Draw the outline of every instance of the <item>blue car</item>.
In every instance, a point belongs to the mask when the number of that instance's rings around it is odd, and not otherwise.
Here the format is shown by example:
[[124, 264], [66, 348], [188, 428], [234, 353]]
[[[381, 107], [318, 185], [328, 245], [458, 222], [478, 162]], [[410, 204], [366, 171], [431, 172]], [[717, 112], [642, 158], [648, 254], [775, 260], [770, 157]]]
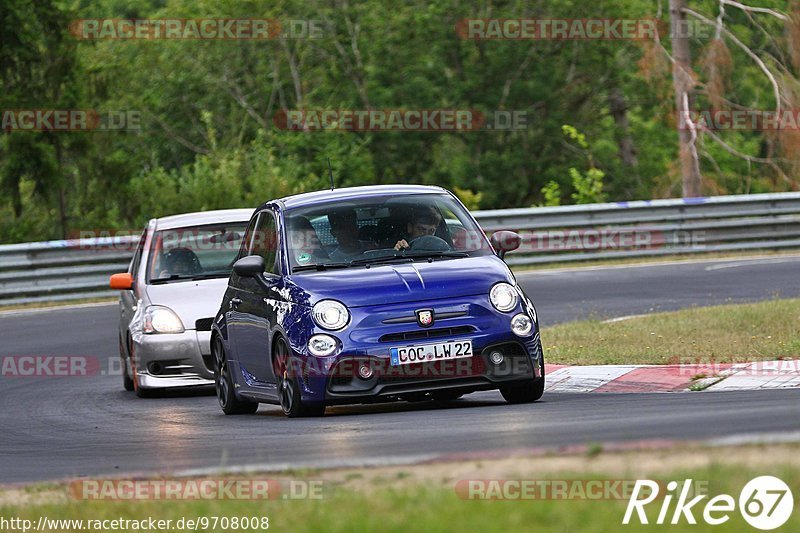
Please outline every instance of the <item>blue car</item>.
[[254, 211], [232, 270], [228, 287], [212, 327], [211, 342], [218, 399], [224, 414], [255, 413], [259, 403], [279, 404], [288, 417], [321, 416], [329, 405], [390, 401], [453, 400], [471, 392], [498, 389], [509, 404], [538, 401], [544, 390], [544, 361], [536, 311], [503, 259], [505, 253], [519, 247], [520, 236], [507, 230], [494, 233], [490, 242], [468, 211], [453, 194], [439, 187], [397, 185], [359, 187], [307, 193], [267, 202]]

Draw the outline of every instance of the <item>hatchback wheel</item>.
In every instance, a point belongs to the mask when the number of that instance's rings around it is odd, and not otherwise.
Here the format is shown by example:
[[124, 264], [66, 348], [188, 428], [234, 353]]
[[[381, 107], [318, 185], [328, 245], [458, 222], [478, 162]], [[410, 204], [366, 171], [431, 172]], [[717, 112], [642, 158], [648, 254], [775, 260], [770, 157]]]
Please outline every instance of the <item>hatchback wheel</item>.
[[299, 382], [291, 371], [289, 347], [283, 338], [279, 338], [275, 344], [274, 359], [280, 405], [285, 415], [290, 418], [303, 417], [318, 417], [324, 415], [325, 405], [317, 403], [313, 404], [306, 403], [301, 400], [300, 387]]
[[540, 360], [541, 376], [538, 380], [510, 386], [502, 387], [500, 391], [504, 399], [510, 404], [516, 404], [531, 403], [539, 400], [542, 396], [545, 388], [544, 357], [542, 356]]
[[216, 336], [213, 345], [213, 354], [215, 361], [215, 386], [218, 399], [221, 409], [226, 415], [247, 414], [251, 414], [256, 412], [259, 404], [255, 402], [243, 401], [237, 398], [234, 391], [234, 386], [227, 360], [221, 340]]
[[123, 347], [122, 340], [120, 338], [119, 345], [119, 352], [121, 361], [122, 369], [123, 384], [124, 390], [129, 391], [134, 391], [134, 383], [128, 371], [128, 357]]

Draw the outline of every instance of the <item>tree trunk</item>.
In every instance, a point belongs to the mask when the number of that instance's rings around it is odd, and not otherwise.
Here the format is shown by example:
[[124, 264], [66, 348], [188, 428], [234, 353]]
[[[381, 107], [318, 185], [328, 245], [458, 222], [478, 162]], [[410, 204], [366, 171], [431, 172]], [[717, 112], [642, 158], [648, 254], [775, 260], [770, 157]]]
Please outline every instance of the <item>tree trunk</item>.
[[[608, 96], [608, 100], [611, 114], [616, 126], [617, 133], [616, 134], [619, 150], [620, 158], [624, 166], [628, 168], [633, 178], [636, 189], [641, 185], [641, 181], [638, 170], [638, 160], [636, 148], [630, 130], [629, 121], [627, 115], [628, 105], [624, 94], [619, 87], [613, 87]], [[628, 186], [625, 193], [630, 197], [634, 191]]]
[[679, 136], [679, 154], [681, 166], [682, 184], [682, 196], [687, 197], [696, 197], [701, 195], [701, 177], [698, 158], [695, 143], [695, 133], [692, 129], [691, 121], [686, 119], [693, 106], [694, 81], [691, 72], [691, 64], [690, 33], [687, 27], [684, 9], [687, 4], [686, 0], [670, 0], [670, 18], [673, 65], [673, 83], [675, 94], [676, 110], [678, 114]]

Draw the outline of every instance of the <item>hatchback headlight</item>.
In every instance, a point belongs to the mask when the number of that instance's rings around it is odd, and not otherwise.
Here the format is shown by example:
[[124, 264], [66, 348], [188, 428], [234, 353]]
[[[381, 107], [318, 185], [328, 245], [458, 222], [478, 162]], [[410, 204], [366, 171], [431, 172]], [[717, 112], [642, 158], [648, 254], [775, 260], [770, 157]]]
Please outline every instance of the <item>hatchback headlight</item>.
[[511, 285], [507, 283], [502, 282], [494, 285], [490, 292], [490, 300], [492, 304], [498, 311], [505, 312], [510, 312], [517, 306], [518, 300], [518, 294], [515, 288]]
[[339, 330], [345, 327], [348, 323], [350, 319], [350, 313], [345, 305], [335, 300], [322, 300], [313, 306], [312, 311], [312, 316], [315, 322], [319, 327], [330, 330]]
[[169, 308], [162, 306], [148, 306], [145, 310], [143, 317], [143, 331], [148, 334], [157, 333], [183, 333], [185, 330], [180, 318]]
[[519, 313], [512, 318], [511, 323], [511, 328], [514, 333], [519, 336], [522, 337], [528, 336], [531, 332], [533, 328], [533, 323], [531, 319], [527, 315], [523, 313]]
[[337, 342], [335, 338], [325, 334], [318, 334], [311, 337], [308, 343], [309, 352], [313, 355], [319, 357], [324, 357], [332, 355], [337, 350]]

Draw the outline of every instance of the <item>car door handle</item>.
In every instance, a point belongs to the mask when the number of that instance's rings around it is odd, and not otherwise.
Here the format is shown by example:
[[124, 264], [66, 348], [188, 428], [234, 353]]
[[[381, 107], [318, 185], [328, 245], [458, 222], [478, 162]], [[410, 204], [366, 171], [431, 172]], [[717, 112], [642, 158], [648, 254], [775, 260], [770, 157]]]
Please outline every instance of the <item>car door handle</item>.
[[243, 301], [239, 298], [234, 298], [229, 301], [229, 305], [231, 309], [236, 309], [242, 302]]

